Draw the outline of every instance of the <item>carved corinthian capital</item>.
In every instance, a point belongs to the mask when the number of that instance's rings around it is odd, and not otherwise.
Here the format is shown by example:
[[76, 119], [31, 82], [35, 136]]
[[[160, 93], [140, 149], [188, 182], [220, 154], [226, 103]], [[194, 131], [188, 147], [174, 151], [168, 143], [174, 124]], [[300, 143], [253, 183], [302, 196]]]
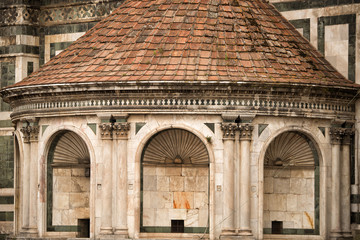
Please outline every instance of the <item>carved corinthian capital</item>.
[[29, 126], [23, 127], [19, 130], [23, 133], [24, 137], [24, 143], [30, 143], [32, 141], [38, 141], [39, 127], [40, 126], [33, 126], [27, 125]]
[[101, 138], [105, 140], [111, 140], [112, 138], [112, 127], [113, 127], [111, 123], [103, 123], [99, 125], [100, 130]]
[[221, 128], [223, 132], [223, 139], [234, 139], [235, 137], [235, 133], [237, 129], [237, 125], [233, 123], [222, 123], [221, 126]]
[[239, 127], [240, 131], [240, 140], [251, 140], [252, 136], [253, 126], [249, 124], [243, 124]]
[[355, 133], [353, 129], [347, 128], [349, 129], [344, 129], [343, 139], [342, 143], [346, 145], [350, 145], [351, 141], [351, 139]]
[[330, 132], [329, 132], [331, 139], [331, 144], [341, 144], [345, 131], [345, 129], [344, 128], [340, 128], [332, 127], [331, 129], [330, 127]]
[[128, 123], [114, 123], [113, 128], [113, 138], [116, 139], [127, 139], [128, 137], [128, 132], [130, 129], [130, 124]]

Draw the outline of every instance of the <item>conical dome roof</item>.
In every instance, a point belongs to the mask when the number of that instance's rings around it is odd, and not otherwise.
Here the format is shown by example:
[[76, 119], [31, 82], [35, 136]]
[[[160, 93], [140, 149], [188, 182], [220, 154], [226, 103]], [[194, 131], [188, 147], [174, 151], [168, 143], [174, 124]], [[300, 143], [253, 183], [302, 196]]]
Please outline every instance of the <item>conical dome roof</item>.
[[305, 39], [295, 29], [271, 4], [263, 0], [128, 0], [111, 14], [65, 50], [47, 63], [38, 71], [14, 86], [72, 83], [83, 83], [143, 81], [203, 81], [218, 81], [241, 82], [313, 84], [327, 86], [352, 86], [352, 82], [346, 79], [332, 67], [318, 51]]

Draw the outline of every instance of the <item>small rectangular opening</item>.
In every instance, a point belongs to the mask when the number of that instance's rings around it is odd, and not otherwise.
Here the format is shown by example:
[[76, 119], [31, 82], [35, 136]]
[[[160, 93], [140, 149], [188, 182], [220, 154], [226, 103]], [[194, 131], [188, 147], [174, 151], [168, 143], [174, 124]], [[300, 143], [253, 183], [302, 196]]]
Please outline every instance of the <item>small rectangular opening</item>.
[[171, 220], [171, 232], [174, 233], [184, 233], [184, 220]]
[[282, 234], [283, 232], [283, 222], [281, 221], [272, 221], [272, 234]]
[[78, 219], [78, 225], [79, 229], [78, 236], [76, 237], [81, 238], [89, 238], [90, 236], [90, 219]]

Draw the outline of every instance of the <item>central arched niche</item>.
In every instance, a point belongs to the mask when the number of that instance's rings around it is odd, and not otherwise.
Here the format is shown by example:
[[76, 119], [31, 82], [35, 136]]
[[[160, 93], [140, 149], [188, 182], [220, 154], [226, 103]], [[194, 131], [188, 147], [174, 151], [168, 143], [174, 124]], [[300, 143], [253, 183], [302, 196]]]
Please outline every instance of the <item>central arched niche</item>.
[[196, 135], [186, 130], [180, 129], [169, 129], [160, 132], [153, 136], [147, 143], [142, 153], [141, 196], [141, 232], [166, 232], [204, 233], [208, 232], [209, 172], [209, 156], [205, 145]]
[[54, 232], [72, 232], [72, 236], [83, 237], [89, 237], [90, 217], [90, 209], [89, 205], [90, 191], [90, 155], [86, 144], [76, 133], [69, 131], [60, 131], [53, 139], [51, 143], [48, 155], [47, 174], [47, 231]]
[[264, 162], [264, 212], [263, 216], [264, 234], [313, 235], [319, 234], [319, 166], [318, 155], [313, 143], [307, 136], [299, 132], [293, 131], [289, 131], [281, 134], [272, 141], [266, 150]]

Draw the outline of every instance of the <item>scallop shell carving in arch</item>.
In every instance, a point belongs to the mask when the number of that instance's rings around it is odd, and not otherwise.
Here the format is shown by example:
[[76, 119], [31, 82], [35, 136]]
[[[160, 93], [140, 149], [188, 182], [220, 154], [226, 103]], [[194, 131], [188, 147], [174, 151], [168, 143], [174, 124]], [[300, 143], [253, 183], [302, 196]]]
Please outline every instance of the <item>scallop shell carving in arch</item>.
[[265, 157], [265, 165], [270, 166], [315, 166], [314, 154], [307, 140], [301, 135], [295, 132], [285, 132], [276, 137], [270, 144], [266, 152]]
[[190, 132], [185, 130], [179, 129], [170, 129], [161, 132], [152, 138], [149, 142], [147, 146], [144, 150], [143, 163], [160, 164], [209, 164], [209, 156], [206, 148], [204, 144], [197, 136]]
[[56, 166], [62, 166], [84, 164], [90, 164], [90, 155], [87, 147], [85, 143], [76, 133], [72, 132], [65, 132], [59, 139], [54, 150], [53, 165]]

